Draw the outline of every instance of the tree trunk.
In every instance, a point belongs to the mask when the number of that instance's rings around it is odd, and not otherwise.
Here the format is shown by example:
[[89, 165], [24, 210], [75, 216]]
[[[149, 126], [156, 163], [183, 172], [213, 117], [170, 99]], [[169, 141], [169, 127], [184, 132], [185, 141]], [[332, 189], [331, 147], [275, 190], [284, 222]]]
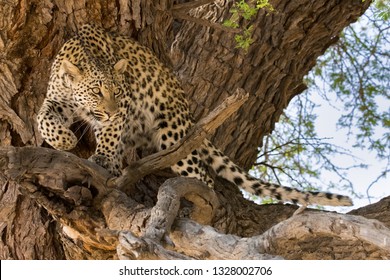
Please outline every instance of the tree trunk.
[[[72, 153], [56, 151], [48, 148], [37, 130], [36, 116], [45, 95], [51, 63], [62, 44], [76, 33], [78, 28], [85, 23], [101, 24], [105, 29], [134, 37], [143, 44], [153, 49], [160, 59], [173, 68], [182, 82], [196, 120], [200, 120], [240, 88], [249, 94], [244, 106], [223, 123], [209, 138], [238, 164], [248, 169], [254, 162], [263, 137], [270, 132], [291, 99], [305, 89], [303, 78], [314, 65], [318, 57], [337, 40], [342, 29], [357, 19], [369, 7], [370, 1], [353, 0], [337, 1], [320, 0], [270, 1], [276, 11], [268, 15], [261, 10], [253, 21], [255, 41], [247, 52], [235, 48], [234, 33], [220, 25], [229, 15], [230, 1], [194, 1], [150, 0], [114, 1], [15, 0], [0, 2], [0, 235], [0, 259], [192, 259], [271, 259], [276, 258], [299, 259], [343, 259], [390, 258], [390, 246], [384, 241], [390, 237], [388, 209], [390, 204], [389, 198], [352, 213], [357, 216], [321, 212], [312, 210], [293, 216], [296, 206], [288, 205], [257, 205], [243, 198], [239, 190], [224, 181], [216, 181], [215, 192], [209, 190], [197, 181], [180, 178], [171, 178], [168, 172], [154, 171], [135, 184], [121, 184], [111, 179], [107, 171], [83, 159], [92, 154], [94, 149], [93, 136], [86, 134]], [[158, 154], [155, 158], [162, 161], [172, 156]], [[200, 141], [188, 139], [195, 146]]]

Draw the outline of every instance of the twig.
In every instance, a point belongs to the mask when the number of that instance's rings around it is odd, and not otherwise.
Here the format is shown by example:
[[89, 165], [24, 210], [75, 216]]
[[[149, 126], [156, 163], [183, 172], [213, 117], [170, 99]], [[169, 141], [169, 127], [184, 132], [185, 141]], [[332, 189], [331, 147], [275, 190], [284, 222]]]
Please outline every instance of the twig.
[[373, 185], [374, 185], [381, 179], [387, 176], [387, 175], [390, 171], [390, 169], [385, 169], [385, 171], [384, 169], [378, 177], [377, 175], [377, 177], [374, 181], [373, 180], [367, 188], [366, 191], [366, 196], [370, 204], [371, 204], [371, 195], [370, 197], [369, 192]]

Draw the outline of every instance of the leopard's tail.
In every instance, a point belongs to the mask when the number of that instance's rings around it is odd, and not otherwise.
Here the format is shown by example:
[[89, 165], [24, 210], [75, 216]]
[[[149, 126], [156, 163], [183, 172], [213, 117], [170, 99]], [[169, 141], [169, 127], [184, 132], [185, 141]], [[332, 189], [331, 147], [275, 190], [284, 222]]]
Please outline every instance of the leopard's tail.
[[313, 192], [309, 191], [305, 192], [296, 189], [262, 181], [251, 176], [234, 163], [211, 143], [207, 140], [205, 140], [204, 145], [199, 150], [202, 160], [215, 171], [217, 175], [233, 183], [239, 187], [252, 194], [263, 197], [268, 196], [283, 201], [290, 201], [296, 204], [307, 205], [314, 204], [336, 206], [349, 206], [353, 205], [352, 200], [347, 196], [324, 192]]

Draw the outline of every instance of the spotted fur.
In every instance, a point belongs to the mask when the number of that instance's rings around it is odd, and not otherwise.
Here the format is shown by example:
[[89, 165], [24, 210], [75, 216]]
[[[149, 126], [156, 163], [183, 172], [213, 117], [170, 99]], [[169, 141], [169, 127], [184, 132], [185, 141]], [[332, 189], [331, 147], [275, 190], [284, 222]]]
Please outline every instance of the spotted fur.
[[[143, 147], [163, 150], [175, 143], [185, 135], [193, 123], [188, 104], [184, 96], [182, 87], [172, 72], [160, 62], [150, 50], [129, 38], [108, 33], [96, 26], [84, 25], [78, 34], [63, 45], [53, 63], [46, 97], [38, 115], [38, 127], [46, 142], [58, 150], [71, 150], [77, 143], [77, 139], [69, 127], [76, 119], [81, 119], [89, 123], [94, 131], [97, 143], [95, 154], [89, 159], [108, 169], [113, 175], [119, 175], [122, 168], [124, 149]], [[340, 205], [352, 205], [350, 197], [320, 192], [302, 192], [291, 188], [263, 182], [247, 174], [206, 139], [203, 145], [173, 166], [172, 170], [182, 176], [197, 178], [212, 187], [214, 182], [207, 173], [205, 166], [210, 166], [216, 174], [232, 182], [241, 188], [255, 195], [270, 196], [280, 200], [303, 204]]]

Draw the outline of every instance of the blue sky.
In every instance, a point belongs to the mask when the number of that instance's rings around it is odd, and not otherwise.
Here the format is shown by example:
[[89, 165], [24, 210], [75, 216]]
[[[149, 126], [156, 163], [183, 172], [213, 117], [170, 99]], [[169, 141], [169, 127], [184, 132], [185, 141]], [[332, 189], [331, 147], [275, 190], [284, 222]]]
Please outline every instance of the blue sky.
[[[317, 115], [316, 126], [315, 125], [319, 137], [332, 137], [329, 141], [334, 144], [350, 150], [357, 158], [361, 159], [361, 162], [368, 165], [368, 169], [353, 169], [348, 172], [348, 178], [352, 181], [356, 192], [364, 196], [362, 199], [354, 198], [354, 208], [358, 208], [370, 203], [366, 195], [367, 188], [379, 175], [386, 165], [386, 162], [378, 160], [375, 156], [375, 154], [369, 151], [353, 148], [354, 139], [348, 139], [347, 132], [345, 129], [337, 130], [336, 125], [337, 121], [341, 114], [341, 111], [337, 110], [337, 106], [342, 107], [342, 104], [337, 104], [337, 101], [333, 98], [335, 108], [331, 106], [320, 97], [313, 94], [312, 100], [321, 106], [315, 108], [314, 111]], [[387, 178], [383, 178], [371, 187], [368, 194], [371, 196], [371, 203], [374, 203], [382, 198], [390, 195], [390, 179], [388, 175]], [[349, 157], [341, 155], [333, 156], [334, 162], [341, 166], [347, 166], [357, 163], [352, 161]], [[338, 177], [330, 172], [323, 172], [323, 177], [336, 181]], [[390, 109], [390, 100], [385, 100], [381, 105]], [[383, 133], [384, 129], [379, 129], [376, 133]], [[331, 96], [327, 97], [332, 100]]]

